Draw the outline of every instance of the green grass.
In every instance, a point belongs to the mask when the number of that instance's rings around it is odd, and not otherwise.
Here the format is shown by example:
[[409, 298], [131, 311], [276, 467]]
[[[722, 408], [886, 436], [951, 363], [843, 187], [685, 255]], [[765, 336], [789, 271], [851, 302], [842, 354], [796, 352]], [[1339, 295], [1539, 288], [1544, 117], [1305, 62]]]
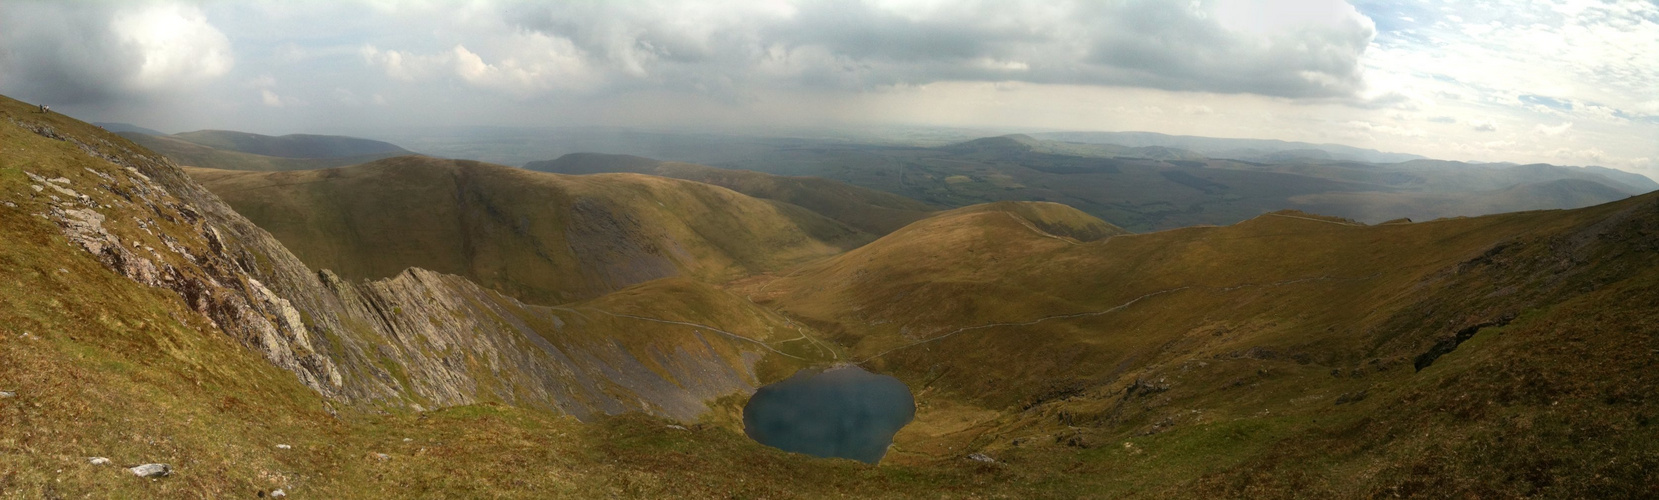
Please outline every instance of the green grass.
[[[22, 171], [89, 184], [86, 167], [113, 168], [74, 147], [0, 122], [0, 198], [17, 205], [0, 209], [0, 388], [18, 395], [0, 400], [0, 497], [233, 498], [282, 488], [296, 497], [767, 498], [1463, 497], [1625, 498], [1659, 495], [1659, 404], [1651, 397], [1659, 379], [1659, 195], [1578, 210], [1533, 212], [1412, 224], [1361, 226], [1301, 213], [1270, 214], [1235, 225], [1124, 235], [1077, 211], [1054, 205], [996, 204], [940, 213], [853, 250], [729, 282], [722, 273], [647, 281], [563, 308], [596, 316], [565, 340], [673, 347], [692, 343], [684, 325], [646, 325], [596, 313], [601, 310], [751, 332], [770, 345], [796, 337], [795, 323], [831, 343], [828, 357], [767, 356], [753, 366], [759, 380], [775, 380], [805, 365], [870, 358], [867, 367], [902, 378], [917, 391], [919, 413], [881, 466], [792, 455], [755, 444], [738, 428], [742, 394], [724, 394], [694, 426], [633, 413], [584, 423], [539, 410], [486, 403], [424, 411], [332, 403], [213, 327], [169, 291], [139, 286], [66, 243]], [[733, 193], [632, 176], [600, 177], [595, 196], [621, 185], [701, 219]], [[166, 461], [177, 475], [153, 482], [85, 462], [89, 456], [107, 456], [120, 465]], [[1430, 366], [1414, 371], [1412, 358], [1463, 328], [1493, 322]], [[91, 138], [85, 125], [60, 116], [26, 116], [25, 105], [4, 99], [0, 118], [41, 122]], [[126, 206], [110, 205], [108, 224], [134, 234]], [[782, 208], [753, 199], [742, 204], [764, 214]], [[156, 230], [181, 238], [188, 224], [167, 224]], [[966, 460], [974, 452], [991, 455], [995, 465]], [[1037, 318], [1081, 312], [1098, 314], [1033, 322]], [[520, 320], [550, 322], [522, 307]], [[479, 303], [510, 299], [485, 293]]]

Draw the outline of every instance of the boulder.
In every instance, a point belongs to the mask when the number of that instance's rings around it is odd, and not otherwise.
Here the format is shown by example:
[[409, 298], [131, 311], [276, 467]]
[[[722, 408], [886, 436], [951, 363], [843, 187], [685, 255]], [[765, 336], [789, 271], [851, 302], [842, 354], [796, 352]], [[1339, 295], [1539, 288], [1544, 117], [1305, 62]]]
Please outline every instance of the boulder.
[[155, 478], [167, 477], [171, 475], [173, 471], [168, 464], [153, 463], [135, 466], [127, 469], [138, 477]]

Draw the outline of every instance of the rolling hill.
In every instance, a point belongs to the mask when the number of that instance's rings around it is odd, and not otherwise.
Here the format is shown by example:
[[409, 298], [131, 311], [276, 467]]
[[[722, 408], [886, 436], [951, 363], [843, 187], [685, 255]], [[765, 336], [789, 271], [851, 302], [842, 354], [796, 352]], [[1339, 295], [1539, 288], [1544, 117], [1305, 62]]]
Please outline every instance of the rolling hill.
[[135, 132], [121, 131], [119, 135], [150, 150], [160, 153], [176, 163], [188, 166], [229, 170], [266, 171], [309, 170], [353, 165], [409, 153], [402, 151], [377, 153], [340, 157], [293, 158], [261, 155], [226, 149], [219, 149], [188, 141], [172, 135], [154, 135]]
[[754, 197], [779, 201], [803, 207], [857, 229], [875, 235], [884, 235], [930, 214], [934, 209], [925, 204], [896, 195], [821, 178], [777, 176], [753, 171], [723, 169], [686, 163], [658, 161], [636, 156], [583, 153], [574, 153], [549, 161], [525, 164], [527, 170], [577, 175], [617, 172], [630, 172], [682, 179], [720, 186]]
[[[999, 201], [1051, 201], [1073, 206], [1133, 232], [1193, 226], [1231, 224], [1272, 211], [1288, 209], [1311, 210], [1373, 223], [1406, 217], [1417, 219], [1479, 215], [1540, 208], [1577, 208], [1659, 189], [1659, 183], [1638, 175], [1601, 169], [1535, 165], [1477, 164], [1424, 160], [1385, 164], [1326, 159], [1327, 154], [1286, 149], [1270, 162], [1208, 158], [1189, 150], [1158, 146], [1133, 147], [1047, 140], [1020, 135], [983, 138], [935, 148], [843, 145], [783, 149], [714, 166], [782, 174], [817, 176], [898, 194], [937, 206], [956, 207]], [[1377, 200], [1433, 199], [1435, 194], [1455, 193], [1467, 203], [1433, 203], [1410, 210], [1393, 211], [1409, 201], [1382, 203]], [[1540, 197], [1523, 200], [1504, 190], [1567, 179], [1590, 181], [1610, 189], [1579, 183], [1529, 188]]]
[[528, 302], [549, 305], [590, 298], [652, 279], [683, 275], [718, 282], [836, 253], [865, 243], [873, 237], [795, 205], [758, 199], [709, 184], [631, 174], [572, 176], [542, 173], [476, 162], [405, 156], [337, 169], [284, 172], [189, 171], [194, 178], [281, 241], [312, 269], [329, 269], [350, 280], [387, 278], [413, 266], [461, 276]]
[[[233, 201], [227, 204], [170, 162], [116, 135], [0, 97], [0, 339], [0, 482], [0, 495], [40, 497], [223, 497], [285, 493], [330, 498], [437, 496], [772, 498], [1433, 497], [1645, 497], [1659, 491], [1659, 402], [1651, 396], [1659, 382], [1659, 193], [1589, 207], [1377, 225], [1296, 211], [1271, 211], [1234, 224], [1130, 234], [1079, 209], [1053, 203], [999, 202], [938, 212], [862, 245], [836, 246], [815, 235], [863, 235], [806, 209], [699, 183], [633, 174], [563, 176], [477, 163], [408, 156], [342, 169], [279, 173], [194, 171]], [[746, 440], [733, 415], [755, 388], [807, 366], [853, 363], [901, 378], [916, 393], [917, 414], [879, 467], [782, 453]], [[516, 258], [507, 276], [410, 268], [370, 281], [311, 267], [274, 236], [285, 230], [350, 259], [391, 258], [488, 266]], [[583, 297], [553, 306], [498, 292], [536, 259], [577, 270], [575, 279], [542, 283]], [[672, 276], [618, 286], [651, 261], [650, 244], [675, 257]], [[153, 462], [171, 463], [172, 477], [144, 480], [120, 467]]]
[[803, 268], [788, 276], [751, 285], [757, 301], [818, 329], [848, 349], [848, 359], [923, 387], [921, 423], [901, 432], [897, 450], [916, 452], [971, 449], [1030, 470], [1065, 470], [1100, 479], [1090, 491], [1182, 496], [1299, 495], [1350, 497], [1399, 492], [1408, 496], [1482, 491], [1500, 495], [1620, 496], [1658, 486], [1645, 471], [1659, 458], [1646, 451], [1659, 435], [1649, 425], [1653, 401], [1629, 399], [1657, 380], [1635, 372], [1659, 359], [1651, 308], [1659, 280], [1659, 195], [1651, 194], [1591, 208], [1373, 226], [1297, 212], [1276, 212], [1228, 227], [1197, 227], [1081, 242], [1053, 239], [979, 207], [943, 213], [847, 253]]
[[251, 154], [284, 158], [338, 158], [374, 155], [401, 155], [411, 153], [396, 145], [381, 141], [341, 136], [298, 134], [274, 136], [223, 130], [202, 130], [175, 134], [171, 137], [208, 147]]

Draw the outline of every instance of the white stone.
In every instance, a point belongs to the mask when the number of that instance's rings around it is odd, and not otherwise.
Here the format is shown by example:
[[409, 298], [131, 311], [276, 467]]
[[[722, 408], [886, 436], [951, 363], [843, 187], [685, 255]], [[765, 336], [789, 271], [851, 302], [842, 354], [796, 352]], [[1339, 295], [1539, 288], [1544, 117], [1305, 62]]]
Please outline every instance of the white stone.
[[292, 448], [290, 445], [286, 444], [277, 444], [275, 447], [279, 449], [287, 450]]
[[271, 498], [285, 498], [286, 494], [284, 490], [280, 489], [276, 489], [271, 492], [270, 495]]
[[166, 477], [172, 475], [172, 470], [170, 466], [166, 464], [153, 463], [136, 466], [129, 469], [132, 473], [139, 477], [154, 478]]
[[110, 459], [103, 457], [90, 457], [88, 462], [92, 465], [106, 465], [111, 463]]

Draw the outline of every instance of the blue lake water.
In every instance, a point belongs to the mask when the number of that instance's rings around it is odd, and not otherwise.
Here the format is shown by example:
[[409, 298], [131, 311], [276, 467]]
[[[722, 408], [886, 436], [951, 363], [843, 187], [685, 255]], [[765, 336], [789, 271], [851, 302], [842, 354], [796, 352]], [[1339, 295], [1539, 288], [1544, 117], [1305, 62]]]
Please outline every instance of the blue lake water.
[[856, 366], [846, 365], [825, 370], [813, 369], [803, 370], [784, 380], [759, 388], [744, 408], [745, 431], [753, 440], [779, 449], [822, 457], [843, 457], [870, 463], [878, 463], [886, 452], [895, 433], [914, 418], [915, 410], [914, 399], [908, 387], [894, 377], [874, 374]]

